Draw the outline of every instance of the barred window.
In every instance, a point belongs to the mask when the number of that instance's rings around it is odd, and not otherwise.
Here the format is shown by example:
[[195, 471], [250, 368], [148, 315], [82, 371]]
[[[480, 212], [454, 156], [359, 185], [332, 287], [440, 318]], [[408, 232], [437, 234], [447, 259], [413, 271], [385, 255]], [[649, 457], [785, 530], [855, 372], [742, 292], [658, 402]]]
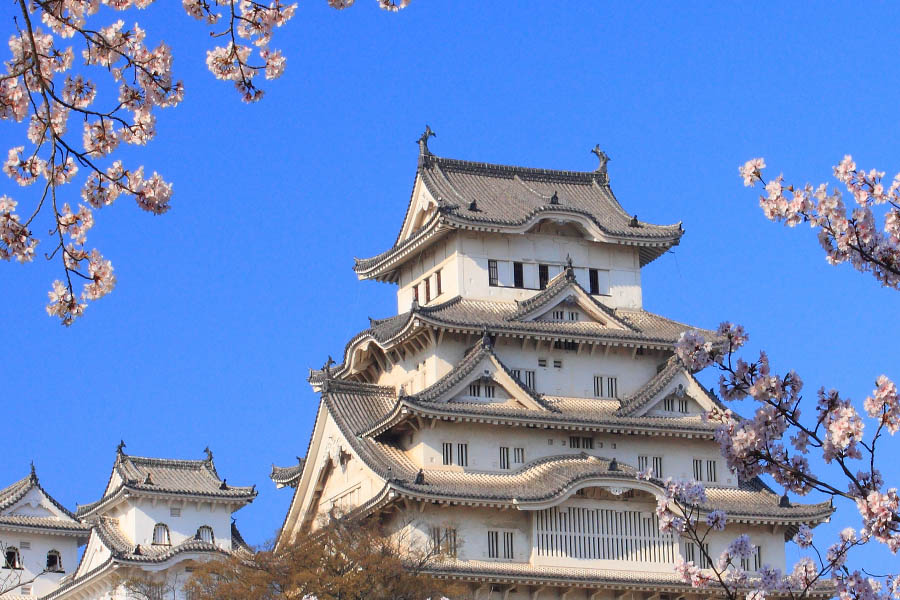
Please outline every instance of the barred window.
[[693, 459], [693, 478], [697, 481], [703, 481], [703, 463], [702, 459]]
[[549, 281], [549, 265], [542, 264], [538, 266], [539, 280], [539, 288], [543, 290], [546, 288]]
[[687, 398], [680, 398], [679, 401], [679, 412], [684, 413], [684, 414], [688, 413], [688, 402]]
[[590, 294], [595, 295], [599, 294], [599, 278], [597, 269], [589, 269], [589, 286]]
[[652, 459], [652, 476], [658, 478], [662, 478], [663, 474], [662, 465], [663, 457], [659, 456], [653, 456]]
[[514, 456], [513, 458], [515, 463], [519, 464], [523, 464], [525, 461], [525, 449], [522, 447], [515, 447], [514, 450]]
[[535, 388], [535, 370], [525, 370], [525, 385], [534, 391]]
[[484, 393], [485, 391], [484, 397], [489, 398], [494, 398], [495, 396], [495, 386], [490, 384], [486, 384], [484, 387]]
[[444, 442], [442, 445], [442, 465], [451, 465], [453, 461], [453, 444], [449, 442]]
[[509, 531], [505, 531], [503, 534], [503, 559], [510, 559], [514, 558], [514, 549], [513, 545], [514, 537], [513, 532]]
[[497, 287], [499, 284], [498, 265], [496, 260], [488, 260], [489, 282], [489, 286]]
[[469, 396], [480, 397], [481, 395], [481, 385], [478, 381], [469, 385]]
[[615, 377], [600, 375], [594, 375], [594, 393], [595, 397], [608, 398], [618, 398], [617, 383], [617, 378]]
[[514, 287], [519, 288], [524, 288], [524, 281], [523, 264], [520, 262], [513, 262], [513, 271]]
[[468, 443], [457, 443], [457, 462], [458, 466], [464, 467], [468, 465]]
[[164, 524], [159, 523], [155, 525], [153, 533], [153, 539], [152, 543], [155, 545], [170, 545], [170, 538], [169, 531], [168, 527]]
[[663, 410], [670, 412], [674, 412], [674, 398], [668, 397], [663, 400]]
[[214, 543], [214, 534], [213, 529], [209, 526], [204, 525], [198, 528], [197, 535], [197, 539], [209, 543]]
[[712, 482], [717, 482], [716, 461], [714, 460], [707, 460], [706, 469], [707, 481]]
[[46, 558], [46, 570], [49, 572], [55, 572], [53, 573], [63, 572], [61, 556], [60, 552], [54, 549], [49, 551]]
[[4, 568], [9, 569], [21, 569], [22, 567], [21, 557], [18, 548], [10, 546], [5, 549], [5, 561]]
[[442, 293], [442, 289], [441, 270], [435, 271], [436, 294], [439, 297]]
[[563, 320], [564, 316], [564, 311], [562, 310], [554, 310], [553, 313], [553, 319], [556, 320]]
[[500, 469], [510, 469], [509, 454], [509, 447], [499, 447], [500, 455]]
[[426, 303], [430, 302], [431, 298], [431, 293], [430, 278], [426, 278], [424, 281], [425, 289], [425, 301]]
[[499, 558], [499, 531], [493, 530], [488, 530], [488, 558]]

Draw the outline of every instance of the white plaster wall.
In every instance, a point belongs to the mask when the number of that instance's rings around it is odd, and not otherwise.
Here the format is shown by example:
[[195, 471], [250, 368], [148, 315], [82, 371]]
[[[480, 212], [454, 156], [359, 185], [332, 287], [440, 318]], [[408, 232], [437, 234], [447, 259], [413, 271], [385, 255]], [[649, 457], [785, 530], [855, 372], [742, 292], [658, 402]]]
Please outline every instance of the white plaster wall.
[[[123, 531], [137, 544], [148, 546], [152, 544], [154, 526], [158, 523], [166, 524], [169, 528], [171, 545], [176, 545], [194, 537], [201, 526], [206, 525], [212, 527], [216, 544], [226, 550], [231, 550], [231, 530], [230, 526], [232, 513], [236, 506], [209, 502], [187, 502], [180, 500], [161, 498], [156, 500], [137, 497], [132, 500], [125, 512], [129, 516], [124, 521], [130, 525], [129, 530], [122, 526]], [[172, 516], [171, 508], [181, 508], [181, 516]]]
[[[592, 357], [588, 351], [581, 352], [548, 349], [545, 342], [537, 352], [531, 341], [523, 348], [522, 341], [499, 337], [495, 341], [495, 352], [503, 363], [511, 369], [534, 370], [536, 391], [546, 395], [593, 398], [593, 379], [595, 375], [613, 376], [617, 378], [619, 398], [623, 398], [637, 390], [656, 374], [658, 365], [666, 359], [661, 354], [632, 355], [631, 349], [611, 348], [606, 352], [598, 351]], [[380, 377], [378, 384], [398, 387], [403, 385], [406, 393], [415, 393], [433, 384], [455, 367], [475, 342], [476, 338], [446, 334], [438, 348], [431, 347], [421, 352], [408, 354], [406, 358]], [[547, 359], [547, 367], [538, 366], [539, 359]], [[554, 360], [562, 360], [562, 368], [554, 368]]]
[[[460, 294], [458, 271], [458, 256], [456, 251], [457, 243], [455, 234], [451, 234], [433, 245], [403, 266], [398, 284], [397, 298], [399, 315], [409, 310], [413, 299], [413, 287], [419, 287], [419, 306], [439, 304]], [[426, 302], [425, 283], [426, 278], [430, 282], [431, 300]], [[437, 271], [441, 272], [441, 294], [437, 293]]]
[[[11, 546], [19, 549], [23, 569], [17, 572], [0, 567], [0, 581], [27, 581], [43, 572], [46, 566], [47, 555], [50, 550], [56, 550], [61, 553], [63, 573], [43, 573], [31, 585], [32, 595], [36, 597], [44, 595], [56, 588], [63, 577], [74, 572], [78, 564], [78, 546], [76, 538], [68, 536], [0, 530], [0, 543], [4, 549]], [[0, 597], [6, 597], [21, 594], [20, 588]], [[30, 549], [23, 548], [29, 543]], [[0, 556], [0, 566], [4, 562]]]
[[[517, 470], [538, 459], [553, 456], [585, 453], [608, 459], [614, 458], [619, 462], [637, 468], [639, 456], [648, 456], [651, 465], [653, 456], [663, 457], [663, 478], [692, 479], [693, 459], [715, 460], [717, 464], [718, 481], [715, 485], [722, 487], [736, 487], [738, 481], [728, 470], [714, 442], [702, 440], [571, 431], [564, 430], [498, 426], [473, 423], [437, 421], [433, 428], [425, 428], [412, 435], [409, 455], [426, 469], [447, 470], [464, 470], [468, 472], [507, 472]], [[446, 441], [455, 444], [468, 443], [468, 466], [464, 468], [453, 465], [443, 466], [442, 445]], [[590, 437], [593, 441], [594, 449], [572, 448], [569, 441], [571, 436]], [[510, 448], [510, 471], [500, 469], [500, 446]], [[518, 464], [513, 462], [514, 448], [525, 448], [525, 464]]]

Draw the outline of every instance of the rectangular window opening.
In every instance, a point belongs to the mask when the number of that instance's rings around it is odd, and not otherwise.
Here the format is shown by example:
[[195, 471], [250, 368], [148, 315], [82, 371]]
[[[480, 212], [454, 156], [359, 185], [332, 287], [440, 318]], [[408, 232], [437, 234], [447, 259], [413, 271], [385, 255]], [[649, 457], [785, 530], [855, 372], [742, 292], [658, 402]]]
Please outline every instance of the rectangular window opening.
[[431, 293], [430, 278], [426, 278], [424, 282], [425, 288], [425, 301], [426, 303], [430, 302], [431, 298]]
[[468, 466], [468, 447], [467, 443], [457, 443], [457, 462], [458, 466], [464, 467]]
[[442, 289], [441, 270], [435, 271], [436, 295], [439, 296], [442, 294]]
[[547, 286], [549, 279], [549, 265], [542, 264], [538, 266], [539, 278], [539, 288], [543, 290]]
[[513, 273], [514, 287], [519, 288], [524, 288], [524, 282], [523, 263], [519, 262], [513, 262]]
[[525, 378], [524, 382], [527, 387], [535, 391], [535, 370], [525, 370]]
[[442, 453], [443, 465], [451, 465], [453, 461], [453, 444], [449, 442], [444, 442], [442, 445]]
[[496, 260], [488, 260], [489, 282], [489, 286], [495, 287], [499, 285], [498, 265]]
[[499, 447], [500, 455], [500, 469], [507, 470], [510, 468], [510, 464], [509, 447]]
[[597, 269], [589, 269], [589, 293], [592, 295], [599, 295], [599, 278]]

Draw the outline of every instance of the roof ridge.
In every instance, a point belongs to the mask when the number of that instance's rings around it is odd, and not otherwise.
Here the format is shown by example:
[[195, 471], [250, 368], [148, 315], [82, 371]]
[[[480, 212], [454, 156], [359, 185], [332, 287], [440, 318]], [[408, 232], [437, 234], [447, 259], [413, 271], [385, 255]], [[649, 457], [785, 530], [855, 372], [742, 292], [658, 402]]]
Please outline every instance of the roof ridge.
[[430, 167], [431, 162], [438, 166], [460, 167], [475, 170], [498, 171], [507, 171], [514, 174], [521, 172], [538, 175], [554, 175], [583, 178], [589, 181], [596, 179], [599, 174], [595, 171], [581, 171], [557, 169], [549, 169], [537, 167], [529, 167], [517, 165], [510, 165], [437, 156], [432, 154], [424, 159], [426, 169]]

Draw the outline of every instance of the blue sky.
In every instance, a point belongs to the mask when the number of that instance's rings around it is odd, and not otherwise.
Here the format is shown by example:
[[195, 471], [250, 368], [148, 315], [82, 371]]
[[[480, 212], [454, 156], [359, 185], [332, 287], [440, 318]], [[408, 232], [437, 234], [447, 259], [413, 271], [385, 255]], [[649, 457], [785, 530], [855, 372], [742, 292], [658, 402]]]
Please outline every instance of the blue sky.
[[[861, 167], [900, 171], [897, 147], [900, 42], [895, 34], [900, 9], [887, 3], [755, 5], [505, 2], [466, 3], [417, 0], [398, 15], [381, 12], [371, 0], [339, 13], [320, 0], [300, 4], [295, 19], [275, 37], [289, 59], [284, 78], [268, 84], [264, 102], [249, 107], [205, 70], [206, 29], [166, 3], [126, 16], [172, 46], [187, 90], [183, 105], [160, 113], [158, 139], [125, 157], [164, 174], [176, 187], [171, 213], [153, 218], [125, 199], [100, 213], [88, 239], [113, 261], [119, 281], [115, 293], [93, 304], [80, 322], [66, 330], [42, 311], [51, 281], [59, 275], [55, 264], [2, 264], [0, 324], [7, 340], [2, 369], [6, 416], [0, 423], [5, 444], [0, 486], [24, 476], [32, 458], [47, 489], [68, 506], [93, 501], [102, 493], [120, 438], [132, 454], [199, 459], [206, 444], [214, 450], [220, 472], [235, 484], [257, 484], [261, 496], [236, 516], [247, 540], [258, 544], [276, 534], [291, 496], [267, 480], [270, 463], [290, 464], [305, 453], [318, 400], [306, 383], [307, 369], [341, 354], [346, 341], [375, 318], [395, 314], [393, 286], [355, 280], [351, 259], [377, 254], [395, 240], [415, 175], [416, 140], [427, 122], [439, 135], [429, 144], [437, 155], [490, 162], [590, 171], [597, 163], [588, 150], [598, 143], [609, 153], [612, 186], [626, 210], [654, 223], [685, 222], [682, 244], [644, 270], [645, 308], [698, 326], [713, 327], [725, 319], [743, 323], [751, 334], [750, 351], [766, 347], [777, 370], [796, 369], [806, 381], [807, 398], [822, 384], [862, 401], [881, 372], [899, 379], [897, 296], [846, 267], [828, 267], [809, 229], [788, 230], [763, 219], [754, 191], [743, 188], [736, 167], [755, 155], [796, 183], [825, 181], [844, 153], [852, 153]], [[2, 179], [0, 191], [28, 204], [35, 192]], [[20, 144], [23, 128], [2, 122], [2, 147]], [[855, 511], [839, 512], [838, 524], [859, 526]], [[6, 2], [0, 15], [9, 32], [13, 5]], [[900, 480], [900, 467], [884, 465], [886, 480]], [[102, 11], [103, 25], [115, 17]]]

